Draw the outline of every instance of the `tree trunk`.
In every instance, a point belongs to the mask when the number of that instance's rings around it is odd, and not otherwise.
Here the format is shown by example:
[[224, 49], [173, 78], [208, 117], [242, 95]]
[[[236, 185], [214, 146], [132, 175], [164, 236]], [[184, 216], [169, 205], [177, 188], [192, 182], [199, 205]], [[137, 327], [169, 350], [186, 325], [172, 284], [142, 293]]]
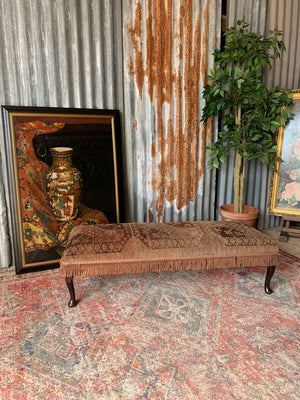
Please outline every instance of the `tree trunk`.
[[[243, 209], [243, 195], [244, 191], [245, 169], [245, 159], [236, 151], [235, 157], [234, 176], [234, 211], [238, 213], [242, 213]], [[241, 119], [241, 107], [239, 106], [235, 113], [235, 121], [239, 129]]]
[[236, 152], [235, 158], [234, 175], [234, 211], [238, 213], [242, 213], [243, 209], [243, 197], [244, 191], [245, 169], [245, 161], [243, 158], [240, 154]]
[[235, 155], [234, 175], [234, 211], [237, 213], [243, 212], [240, 209], [240, 179], [239, 174], [241, 166], [241, 163], [242, 159], [238, 152]]

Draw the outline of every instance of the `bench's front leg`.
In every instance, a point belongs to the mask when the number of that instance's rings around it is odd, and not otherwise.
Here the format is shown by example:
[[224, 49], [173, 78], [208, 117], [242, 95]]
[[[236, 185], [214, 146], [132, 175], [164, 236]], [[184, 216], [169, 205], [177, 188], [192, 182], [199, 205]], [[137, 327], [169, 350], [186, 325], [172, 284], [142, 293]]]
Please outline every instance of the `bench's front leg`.
[[265, 281], [265, 286], [264, 288], [266, 293], [268, 294], [272, 294], [273, 292], [273, 291], [270, 286], [270, 282], [274, 274], [276, 266], [269, 266], [268, 268], [267, 266], [267, 271]]
[[70, 301], [68, 302], [68, 306], [71, 307], [75, 307], [76, 305], [75, 291], [73, 281], [73, 277], [66, 277], [65, 280], [67, 286], [69, 291], [70, 297]]

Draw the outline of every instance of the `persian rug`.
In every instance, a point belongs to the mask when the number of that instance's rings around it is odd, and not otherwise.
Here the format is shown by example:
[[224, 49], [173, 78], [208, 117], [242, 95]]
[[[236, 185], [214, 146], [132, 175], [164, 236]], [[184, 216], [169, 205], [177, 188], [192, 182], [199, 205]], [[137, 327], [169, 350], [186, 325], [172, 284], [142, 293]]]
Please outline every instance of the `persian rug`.
[[114, 276], [79, 277], [74, 280], [79, 304], [74, 308], [67, 308], [68, 295], [63, 278], [58, 275], [58, 269], [16, 276], [12, 269], [0, 273], [0, 400], [44, 400], [48, 399], [69, 400], [143, 400], [147, 399], [164, 400], [298, 400], [300, 390], [299, 311], [300, 283], [300, 259], [281, 251], [280, 262], [272, 279], [273, 295], [266, 295], [263, 289], [265, 267], [156, 273]]

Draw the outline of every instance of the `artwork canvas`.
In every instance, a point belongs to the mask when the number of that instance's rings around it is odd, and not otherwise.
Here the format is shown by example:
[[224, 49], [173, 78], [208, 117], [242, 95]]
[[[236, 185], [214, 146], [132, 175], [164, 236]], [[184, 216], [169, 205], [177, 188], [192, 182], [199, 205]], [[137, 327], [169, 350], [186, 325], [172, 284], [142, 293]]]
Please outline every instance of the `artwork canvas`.
[[[117, 223], [122, 217], [122, 186], [119, 111], [113, 110], [78, 109], [2, 106], [7, 169], [9, 186], [10, 225], [13, 259], [17, 272], [27, 272], [37, 269], [57, 267], [71, 230], [75, 225], [86, 224]], [[53, 149], [59, 149], [59, 156], [64, 149], [69, 151], [69, 165], [78, 172], [70, 174], [52, 173], [55, 179], [49, 182], [49, 177], [55, 163]], [[79, 197], [76, 203], [76, 210], [73, 210], [74, 186], [70, 185], [80, 178]], [[57, 186], [60, 176], [67, 176], [55, 193], [61, 193], [53, 197], [53, 184]], [[59, 167], [65, 166], [65, 157]], [[62, 216], [57, 213], [63, 211]]]
[[278, 136], [278, 150], [277, 154], [280, 156], [282, 161], [277, 163], [277, 167], [278, 173], [274, 172], [272, 174], [270, 189], [268, 213], [272, 215], [285, 216], [300, 216], [300, 91], [295, 90], [293, 93], [293, 100], [292, 107], [294, 114], [286, 126], [280, 128]]

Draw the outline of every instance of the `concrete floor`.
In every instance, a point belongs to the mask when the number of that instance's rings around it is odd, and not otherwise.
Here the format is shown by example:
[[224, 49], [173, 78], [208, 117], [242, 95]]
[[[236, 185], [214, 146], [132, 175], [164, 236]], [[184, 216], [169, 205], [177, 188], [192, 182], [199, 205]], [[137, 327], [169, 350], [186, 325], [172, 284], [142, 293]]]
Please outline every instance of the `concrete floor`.
[[281, 229], [281, 225], [280, 227], [270, 228], [271, 229], [262, 230], [261, 232], [269, 236], [277, 242], [280, 249], [300, 258], [300, 236], [299, 238], [293, 237], [289, 237], [287, 242], [281, 242], [279, 241], [279, 237]]

